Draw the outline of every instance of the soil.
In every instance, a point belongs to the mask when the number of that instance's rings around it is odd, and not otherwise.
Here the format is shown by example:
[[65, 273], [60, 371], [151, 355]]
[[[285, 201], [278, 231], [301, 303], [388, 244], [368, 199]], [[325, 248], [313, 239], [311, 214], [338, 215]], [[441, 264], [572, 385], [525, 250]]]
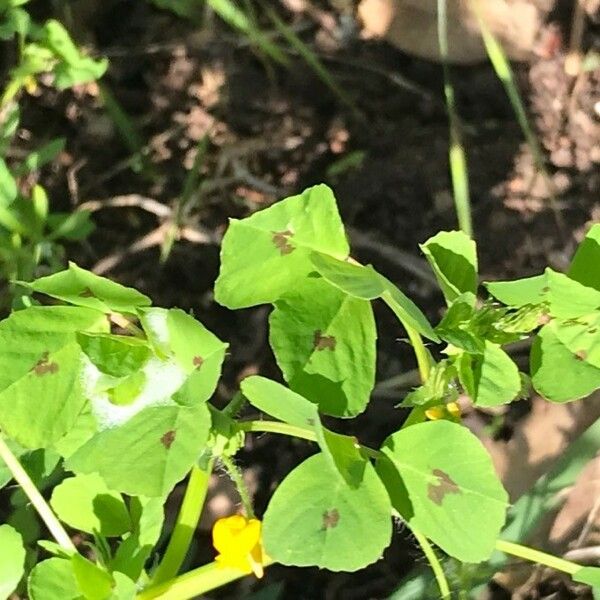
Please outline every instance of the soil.
[[[132, 119], [141, 142], [142, 158], [130, 166], [136, 139], [126, 140], [103, 107], [102, 90], [91, 84], [63, 94], [43, 86], [38, 96], [24, 99], [23, 125], [17, 150], [23, 152], [59, 135], [68, 138], [65, 152], [38, 176], [47, 187], [55, 209], [71, 209], [82, 203], [128, 197], [136, 206], [99, 209], [94, 216], [97, 228], [85, 244], [69, 248], [69, 258], [149, 294], [156, 305], [190, 308], [210, 329], [232, 344], [215, 402], [227, 402], [241, 378], [252, 371], [279, 378], [267, 341], [265, 308], [231, 312], [214, 303], [211, 290], [219, 268], [219, 241], [230, 217], [241, 217], [321, 181], [333, 186], [358, 259], [370, 262], [400, 285], [435, 321], [441, 314], [442, 302], [427, 276], [414, 275], [422, 264], [417, 245], [441, 229], [457, 229], [448, 168], [448, 125], [443, 96], [441, 66], [408, 56], [383, 42], [360, 40], [344, 12], [318, 2], [318, 14], [281, 12], [311, 46], [354, 104], [354, 110], [333, 94], [296, 53], [289, 54], [290, 69], [274, 64], [247, 44], [247, 40], [207, 14], [199, 26], [145, 2], [85, 0], [73, 3], [71, 30], [98, 55], [110, 57], [110, 70], [102, 82]], [[600, 220], [599, 72], [586, 72], [573, 79], [565, 74], [564, 14], [558, 10], [540, 38], [545, 40], [532, 64], [516, 65], [516, 76], [543, 147], [556, 198], [536, 168], [502, 86], [489, 64], [451, 68], [468, 159], [474, 223], [483, 280], [532, 275], [548, 265], [563, 270], [590, 222]], [[398, 530], [382, 561], [356, 574], [337, 574], [313, 569], [271, 568], [261, 584], [243, 582], [220, 591], [215, 597], [236, 598], [275, 582], [282, 582], [281, 598], [352, 599], [385, 598], [422, 558], [406, 532]], [[312, 450], [307, 445], [265, 436], [250, 440], [239, 461], [255, 479], [257, 512], [261, 514], [276, 483]], [[145, 197], [174, 208], [201, 145], [207, 145], [200, 163], [202, 188], [191, 196], [185, 219], [188, 239], [176, 240], [166, 262], [159, 262], [164, 228], [148, 238], [165, 219], [143, 209]], [[376, 445], [405, 418], [393, 398], [375, 396], [366, 414], [351, 423], [336, 423], [337, 430], [358, 433], [365, 443]], [[378, 307], [379, 339], [378, 379], [382, 380], [415, 368], [396, 322]], [[583, 598], [582, 592], [549, 578], [522, 598]], [[202, 532], [190, 568], [211, 558], [207, 534]], [[505, 414], [506, 438], [524, 410], [520, 406]], [[598, 32], [590, 22], [584, 42], [586, 48], [600, 44]], [[47, 3], [32, 3], [37, 18], [49, 17]], [[498, 588], [493, 598], [509, 597]]]

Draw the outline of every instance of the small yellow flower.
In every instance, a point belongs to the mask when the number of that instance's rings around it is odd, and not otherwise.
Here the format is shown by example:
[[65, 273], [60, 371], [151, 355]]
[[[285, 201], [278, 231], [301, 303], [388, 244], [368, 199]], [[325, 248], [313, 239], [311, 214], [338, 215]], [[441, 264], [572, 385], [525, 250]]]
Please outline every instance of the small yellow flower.
[[217, 520], [213, 528], [213, 545], [219, 553], [215, 559], [220, 566], [235, 568], [249, 574], [254, 573], [257, 578], [262, 578], [266, 559], [261, 540], [261, 521], [254, 519], [248, 519], [241, 515], [235, 515]]
[[425, 411], [426, 417], [430, 420], [438, 420], [448, 418], [455, 421], [459, 421], [461, 416], [461, 411], [458, 403], [454, 402], [448, 402], [450, 403], [437, 405], [430, 408]]

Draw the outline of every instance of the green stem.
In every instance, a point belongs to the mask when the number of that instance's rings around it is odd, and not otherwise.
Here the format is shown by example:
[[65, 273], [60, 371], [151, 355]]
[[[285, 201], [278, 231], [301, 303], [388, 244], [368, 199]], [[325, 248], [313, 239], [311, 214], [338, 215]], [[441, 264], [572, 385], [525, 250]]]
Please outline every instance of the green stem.
[[417, 530], [415, 529], [411, 529], [414, 536], [421, 547], [431, 567], [437, 582], [441, 594], [441, 598], [445, 600], [451, 598], [449, 585], [442, 566], [433, 548], [426, 537]]
[[582, 568], [579, 564], [557, 557], [553, 555], [512, 542], [504, 540], [496, 540], [496, 549], [501, 552], [549, 567], [562, 572], [572, 575]]
[[199, 520], [205, 500], [214, 460], [210, 459], [205, 470], [195, 465], [191, 470], [183, 500], [165, 553], [152, 578], [153, 585], [158, 585], [175, 577], [179, 571], [187, 554]]
[[242, 472], [237, 467], [229, 457], [221, 456], [220, 459], [227, 471], [230, 477], [234, 483], [240, 496], [243, 507], [247, 518], [251, 519], [255, 518], [252, 504], [248, 490], [243, 478]]
[[276, 421], [269, 421], [255, 420], [253, 421], [249, 421], [241, 422], [238, 424], [241, 430], [249, 432], [257, 432], [276, 433], [315, 442], [317, 441], [317, 437], [314, 431], [285, 423]]
[[[277, 421], [266, 421], [256, 420], [254, 421], [247, 421], [238, 423], [239, 428], [244, 431], [251, 432], [258, 432], [275, 433], [292, 437], [303, 439], [314, 442], [318, 442], [317, 436], [315, 431]], [[379, 451], [361, 444], [360, 448], [364, 455], [374, 459], [380, 458], [385, 455]]]
[[[186, 600], [198, 597], [210, 591], [247, 575], [246, 573], [237, 569], [223, 567], [214, 562], [193, 570], [167, 582], [145, 589], [136, 596], [136, 600], [151, 600], [155, 598], [162, 600]], [[263, 566], [268, 566], [274, 562], [266, 557]]]
[[404, 323], [404, 325], [412, 345], [416, 359], [422, 384], [425, 383], [429, 377], [431, 367], [429, 354], [423, 342], [421, 335], [414, 329]]
[[69, 536], [56, 516], [31, 479], [2, 437], [0, 435], [0, 458], [4, 461], [15, 480], [26, 495], [53, 537], [59, 545], [69, 553], [77, 552], [76, 548]]
[[473, 236], [469, 183], [466, 157], [461, 137], [461, 123], [456, 106], [453, 86], [451, 82], [448, 61], [447, 13], [446, 15], [447, 0], [437, 0], [437, 18], [438, 38], [444, 78], [444, 89], [449, 122], [450, 141], [449, 148], [449, 159], [455, 208], [460, 229], [470, 237]]

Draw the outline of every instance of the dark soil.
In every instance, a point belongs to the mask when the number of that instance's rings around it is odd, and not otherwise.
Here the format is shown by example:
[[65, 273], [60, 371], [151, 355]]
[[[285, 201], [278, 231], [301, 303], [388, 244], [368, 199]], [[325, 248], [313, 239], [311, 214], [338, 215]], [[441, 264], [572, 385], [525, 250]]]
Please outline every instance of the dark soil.
[[[410, 266], [421, 265], [417, 245], [441, 229], [457, 229], [448, 168], [448, 126], [443, 97], [441, 67], [406, 56], [383, 43], [333, 39], [308, 17], [294, 21], [306, 42], [318, 48], [323, 61], [356, 105], [358, 115], [341, 103], [296, 54], [292, 54], [289, 70], [273, 64], [249, 47], [245, 39], [215, 20], [200, 27], [140, 1], [74, 2], [71, 29], [98, 54], [110, 57], [110, 69], [103, 82], [135, 123], [144, 150], [140, 168], [132, 169], [128, 161], [133, 151], [103, 107], [100, 93], [94, 84], [61, 95], [47, 88], [37, 97], [25, 99], [21, 149], [32, 148], [57, 135], [66, 136], [68, 146], [58, 162], [40, 173], [56, 209], [70, 209], [81, 203], [134, 194], [174, 207], [203, 138], [209, 136], [201, 168], [203, 187], [193, 198], [184, 224], [205, 236], [207, 243], [177, 240], [167, 261], [161, 264], [158, 244], [136, 252], [135, 243], [163, 223], [160, 218], [138, 207], [105, 208], [95, 213], [96, 231], [83, 246], [70, 248], [70, 259], [148, 293], [157, 305], [190, 308], [212, 330], [232, 344], [216, 402], [226, 402], [244, 374], [257, 371], [278, 378], [267, 340], [265, 308], [231, 312], [213, 303], [211, 290], [218, 271], [218, 242], [230, 217], [241, 217], [323, 180], [333, 186], [358, 259], [371, 262], [399, 284], [435, 321], [440, 315], [442, 300], [427, 278], [416, 276]], [[600, 74], [591, 72], [571, 80], [564, 71], [565, 48], [559, 41], [531, 65], [517, 66], [517, 77], [549, 161], [549, 171], [559, 197], [552, 201], [544, 180], [538, 174], [503, 88], [489, 65], [452, 69], [468, 158], [474, 221], [483, 279], [533, 275], [547, 265], [564, 269], [588, 222], [600, 219], [600, 183], [597, 108]], [[280, 598], [353, 599], [385, 598], [421, 557], [405, 532], [399, 531], [382, 561], [356, 574], [336, 574], [312, 569], [270, 568], [265, 583], [284, 582]], [[276, 483], [312, 450], [304, 444], [264, 436], [250, 441], [239, 462], [258, 473], [257, 511], [260, 515]], [[378, 309], [380, 380], [415, 368], [398, 326], [386, 312]], [[402, 423], [405, 414], [394, 408], [395, 399], [375, 397], [365, 416], [337, 428], [359, 434], [366, 443], [376, 444]], [[239, 598], [249, 591], [246, 581], [220, 592], [219, 597]], [[541, 587], [537, 598], [582, 597], [564, 588], [558, 595]], [[188, 566], [205, 562], [208, 537]], [[340, 171], [340, 159], [352, 152], [357, 164]], [[42, 19], [48, 7], [39, 2], [33, 4]], [[591, 28], [585, 44], [599, 43]], [[388, 246], [411, 255], [390, 256]]]

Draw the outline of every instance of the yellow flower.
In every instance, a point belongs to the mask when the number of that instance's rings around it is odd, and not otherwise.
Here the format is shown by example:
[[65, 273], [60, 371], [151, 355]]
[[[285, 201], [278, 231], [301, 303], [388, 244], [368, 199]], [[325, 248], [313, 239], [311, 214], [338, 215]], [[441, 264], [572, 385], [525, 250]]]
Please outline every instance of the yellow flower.
[[446, 418], [455, 421], [459, 421], [461, 416], [461, 411], [458, 403], [454, 402], [448, 402], [450, 403], [437, 405], [430, 408], [425, 411], [426, 417], [430, 420], [438, 420]]
[[256, 519], [248, 519], [241, 515], [234, 515], [217, 520], [213, 528], [213, 545], [219, 553], [216, 558], [217, 563], [222, 567], [229, 567], [241, 570], [246, 573], [254, 573], [257, 578], [262, 578], [266, 559], [261, 540], [261, 522]]

